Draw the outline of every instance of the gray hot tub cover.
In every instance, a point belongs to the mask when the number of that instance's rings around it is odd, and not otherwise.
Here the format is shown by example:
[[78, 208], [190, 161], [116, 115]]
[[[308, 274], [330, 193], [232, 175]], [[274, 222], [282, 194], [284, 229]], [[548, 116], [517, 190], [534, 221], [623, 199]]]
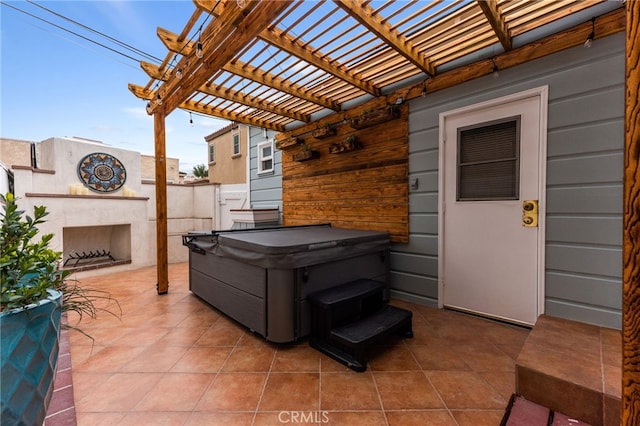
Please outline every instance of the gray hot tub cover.
[[366, 253], [386, 250], [389, 244], [389, 233], [383, 232], [338, 228], [327, 225], [311, 225], [313, 226], [287, 227], [234, 231], [190, 233], [184, 236], [182, 243], [197, 251], [205, 251], [221, 257], [226, 257], [267, 268], [285, 269], [302, 267], [355, 256]]

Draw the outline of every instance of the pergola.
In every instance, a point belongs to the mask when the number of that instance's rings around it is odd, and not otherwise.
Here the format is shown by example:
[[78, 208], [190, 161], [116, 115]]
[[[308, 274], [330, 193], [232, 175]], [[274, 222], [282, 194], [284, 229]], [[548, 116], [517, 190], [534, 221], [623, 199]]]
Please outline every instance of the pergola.
[[168, 291], [165, 117], [178, 108], [277, 131], [279, 141], [355, 117], [363, 111], [406, 101], [582, 44], [588, 39], [599, 38], [626, 30], [626, 85], [623, 228], [623, 424], [634, 424], [640, 416], [640, 181], [640, 35], [640, 1], [562, 0], [536, 1], [525, 0], [395, 1], [345, 0], [324, 1], [257, 0], [194, 0], [195, 10], [179, 35], [158, 27], [157, 34], [169, 51], [161, 65], [140, 63], [151, 79], [144, 87], [130, 84], [129, 88], [137, 97], [147, 100], [147, 112], [154, 116], [157, 235], [157, 288], [160, 295]]

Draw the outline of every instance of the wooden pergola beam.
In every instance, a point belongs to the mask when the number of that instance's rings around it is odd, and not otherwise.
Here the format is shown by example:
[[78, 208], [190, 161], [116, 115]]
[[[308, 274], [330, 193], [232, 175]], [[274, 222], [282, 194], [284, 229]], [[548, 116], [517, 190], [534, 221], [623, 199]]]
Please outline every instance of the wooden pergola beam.
[[[295, 84], [291, 84], [286, 80], [239, 61], [222, 64], [221, 69], [239, 76], [256, 82], [287, 94], [335, 111], [339, 111], [341, 106], [337, 103], [332, 101], [325, 97], [315, 95], [302, 86]], [[195, 44], [194, 42], [178, 42], [176, 34], [161, 28], [157, 28], [157, 34], [165, 46], [173, 52], [182, 54], [191, 57]]]
[[276, 28], [265, 30], [259, 34], [259, 38], [290, 54], [302, 59], [317, 68], [340, 79], [361, 90], [374, 96], [380, 96], [381, 92], [379, 88], [376, 87], [368, 81], [364, 80], [361, 76], [352, 74], [342, 64], [335, 64], [318, 55], [306, 47], [299, 44], [291, 37]]
[[[205, 84], [197, 89], [198, 92], [244, 105], [249, 107], [258, 109], [292, 119], [307, 123], [311, 121], [310, 115], [296, 112], [279, 106], [254, 96], [244, 94], [211, 84]], [[141, 60], [140, 64], [143, 70], [152, 78], [158, 80], [165, 81], [172, 76], [173, 72], [163, 73], [158, 66]], [[153, 99], [146, 97], [143, 99]]]
[[[277, 28], [274, 27], [263, 30], [258, 36], [262, 40], [290, 54], [303, 60], [317, 68], [342, 80], [374, 96], [380, 96], [380, 89], [376, 87], [369, 82], [362, 79], [361, 76], [349, 72], [343, 65], [331, 63], [324, 58], [318, 55], [313, 51], [297, 42], [291, 37], [285, 34]], [[200, 9], [215, 16], [219, 13], [220, 8], [214, 9], [217, 6], [217, 2], [210, 0], [193, 0], [195, 5]]]
[[270, 120], [263, 120], [257, 117], [253, 117], [249, 115], [231, 112], [208, 106], [204, 106], [194, 101], [189, 100], [180, 105], [180, 108], [187, 110], [217, 117], [236, 122], [281, 132], [285, 130], [285, 126], [280, 124], [274, 123]]
[[362, 0], [333, 0], [337, 5], [345, 11], [353, 18], [387, 44], [425, 73], [430, 76], [435, 76], [435, 68], [425, 55], [418, 50], [411, 41], [401, 36], [387, 23], [383, 21], [380, 17], [368, 3]]
[[[277, 136], [278, 139], [284, 139], [310, 132], [328, 123], [334, 123], [357, 116], [362, 109], [375, 109], [380, 106], [380, 101], [384, 101], [388, 104], [394, 103], [399, 96], [405, 101], [420, 97], [424, 94], [446, 89], [483, 76], [491, 74], [494, 70], [494, 60], [500, 69], [516, 66], [572, 47], [582, 45], [592, 29], [592, 22], [586, 22], [547, 37], [532, 43], [501, 54], [491, 59], [483, 60], [444, 72], [415, 85], [394, 92], [384, 97], [374, 99], [348, 111], [328, 116], [311, 124], [302, 126]], [[595, 19], [594, 26], [599, 38], [625, 31], [625, 15], [623, 9], [618, 9]]]
[[[191, 100], [186, 101], [179, 105], [179, 108], [195, 112], [213, 116], [250, 125], [269, 129], [280, 132], [285, 130], [284, 125], [275, 124], [268, 120], [264, 120], [248, 115], [244, 115], [237, 113], [232, 113], [219, 109], [201, 104]], [[146, 100], [151, 100], [155, 98], [155, 91], [130, 83], [128, 86], [129, 90], [137, 97]]]
[[325, 97], [317, 96], [301, 85], [295, 84], [291, 84], [286, 80], [270, 73], [266, 73], [258, 68], [246, 63], [239, 61], [226, 64], [223, 68], [224, 70], [259, 83], [287, 94], [338, 112], [341, 108], [340, 104]]
[[[290, 1], [286, 0], [276, 2], [248, 0], [242, 9], [236, 2], [221, 3], [222, 11], [219, 18], [214, 19], [202, 32], [199, 41], [202, 46], [202, 58], [194, 58], [196, 52], [191, 52], [189, 56], [183, 56], [176, 66], [183, 69], [184, 78], [180, 79], [174, 78], [162, 84], [158, 91], [163, 101], [164, 108], [167, 114], [176, 108], [185, 100], [214, 73], [233, 58], [237, 51], [241, 50], [265, 28], [289, 5]], [[157, 107], [153, 105], [152, 112]]]
[[499, 7], [496, 0], [477, 0], [477, 4], [481, 9], [506, 52], [512, 49], [512, 42], [508, 28], [499, 10]]
[[622, 401], [621, 424], [628, 426], [637, 425], [640, 414], [640, 121], [640, 1], [627, 1], [625, 6], [626, 14], [626, 55], [625, 78], [626, 83], [624, 161], [623, 208], [623, 331]]

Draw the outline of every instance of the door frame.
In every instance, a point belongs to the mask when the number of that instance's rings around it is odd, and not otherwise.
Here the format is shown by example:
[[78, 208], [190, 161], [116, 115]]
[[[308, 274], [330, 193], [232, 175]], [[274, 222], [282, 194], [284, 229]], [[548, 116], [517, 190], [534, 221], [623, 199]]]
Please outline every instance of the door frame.
[[548, 106], [548, 86], [545, 85], [509, 95], [481, 102], [444, 112], [439, 114], [439, 140], [438, 227], [438, 308], [444, 308], [444, 258], [445, 254], [444, 247], [446, 230], [444, 226], [445, 190], [444, 174], [445, 164], [445, 130], [446, 120], [457, 115], [466, 114], [507, 103], [534, 97], [539, 97], [539, 138], [538, 161], [539, 173], [538, 177], [539, 199], [539, 207], [537, 249], [538, 264], [537, 271], [537, 317], [545, 312], [545, 234], [546, 212], [546, 169]]

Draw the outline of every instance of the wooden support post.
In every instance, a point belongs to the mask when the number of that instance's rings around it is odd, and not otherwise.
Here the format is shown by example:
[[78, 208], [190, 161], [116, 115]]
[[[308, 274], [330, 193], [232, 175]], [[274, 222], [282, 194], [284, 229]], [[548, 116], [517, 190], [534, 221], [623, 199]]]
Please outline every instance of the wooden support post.
[[168, 293], [168, 242], [167, 219], [166, 147], [165, 132], [165, 112], [162, 107], [154, 112], [155, 165], [156, 210], [156, 217], [157, 271], [157, 290], [158, 294], [164, 294]]
[[622, 378], [622, 425], [637, 425], [640, 418], [640, 121], [640, 1], [628, 1], [626, 3], [626, 87], [624, 165], [623, 214], [623, 355]]

